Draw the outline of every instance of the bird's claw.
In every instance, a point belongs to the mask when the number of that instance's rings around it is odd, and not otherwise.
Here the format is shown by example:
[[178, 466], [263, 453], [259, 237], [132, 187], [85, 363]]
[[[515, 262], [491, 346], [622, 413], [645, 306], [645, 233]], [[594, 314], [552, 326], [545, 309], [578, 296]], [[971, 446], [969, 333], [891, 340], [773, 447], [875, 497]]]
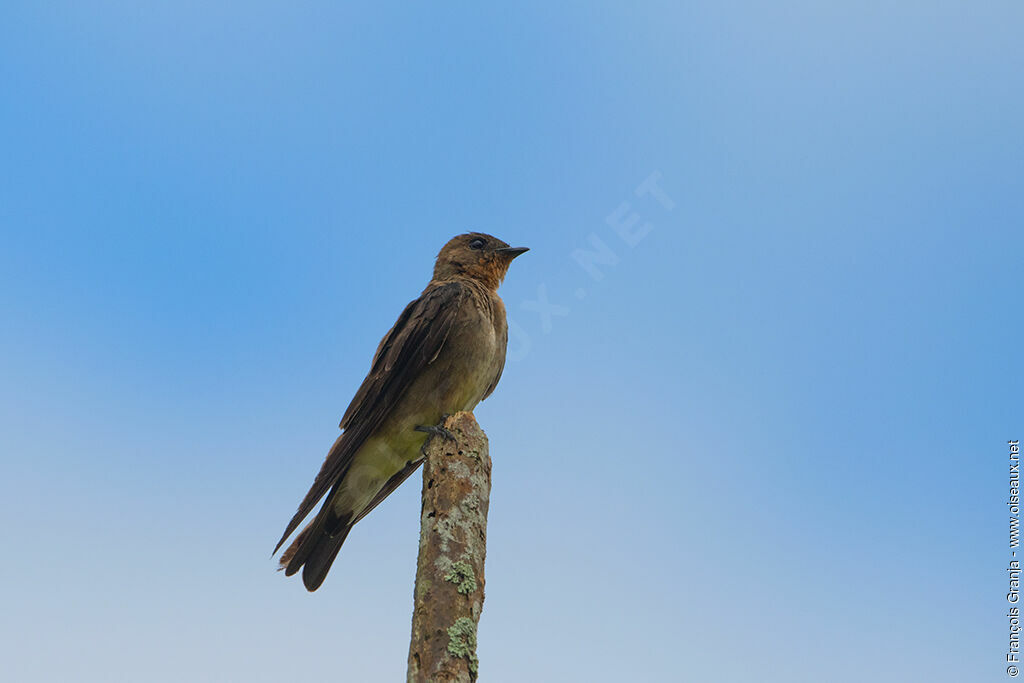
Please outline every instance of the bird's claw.
[[456, 438], [452, 432], [443, 426], [444, 422], [448, 416], [443, 416], [440, 424], [431, 426], [427, 426], [419, 425], [415, 427], [416, 431], [424, 432], [432, 435], [439, 436], [453, 442], [457, 442]]

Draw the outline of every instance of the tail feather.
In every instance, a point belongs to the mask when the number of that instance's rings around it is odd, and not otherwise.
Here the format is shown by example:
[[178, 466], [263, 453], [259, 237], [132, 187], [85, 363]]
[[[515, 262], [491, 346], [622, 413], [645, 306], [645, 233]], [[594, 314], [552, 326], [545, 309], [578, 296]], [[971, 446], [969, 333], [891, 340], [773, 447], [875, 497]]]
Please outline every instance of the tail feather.
[[312, 592], [318, 589], [325, 579], [351, 527], [347, 525], [343, 531], [334, 536], [323, 535], [321, 540], [312, 551], [304, 563], [302, 577], [304, 585], [308, 591]]
[[312, 522], [302, 530], [288, 547], [281, 555], [279, 559], [279, 564], [278, 571], [286, 570], [286, 576], [291, 576], [295, 571], [288, 571], [289, 566], [295, 557], [300, 547], [309, 534]]
[[[330, 525], [325, 525], [325, 515], [321, 514], [305, 527], [281, 556], [279, 568], [285, 571], [286, 576], [293, 576], [301, 567], [304, 586], [311, 592], [317, 590], [323, 582], [350, 530], [352, 525], [345, 520], [333, 520]], [[327, 526], [334, 529], [333, 534], [328, 531]]]

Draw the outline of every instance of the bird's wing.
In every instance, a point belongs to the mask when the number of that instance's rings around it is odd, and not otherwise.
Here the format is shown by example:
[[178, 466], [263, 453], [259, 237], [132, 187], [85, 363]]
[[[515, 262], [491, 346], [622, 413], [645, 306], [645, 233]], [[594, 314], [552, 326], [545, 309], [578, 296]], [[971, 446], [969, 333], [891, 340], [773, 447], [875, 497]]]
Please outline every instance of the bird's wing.
[[464, 285], [457, 283], [449, 283], [428, 288], [422, 295], [407, 306], [379, 345], [370, 370], [342, 418], [340, 426], [345, 430], [332, 447], [312, 485], [275, 548], [275, 553], [327, 491], [338, 481], [365, 440], [377, 430], [404, 393], [427, 366], [437, 358], [456, 322], [459, 303], [469, 294]]
[[340, 427], [345, 430], [370, 422], [377, 425], [426, 366], [437, 358], [458, 317], [459, 304], [471, 294], [463, 284], [454, 282], [430, 288], [418, 299], [410, 303], [380, 344], [374, 358], [370, 372], [360, 387], [341, 420]]

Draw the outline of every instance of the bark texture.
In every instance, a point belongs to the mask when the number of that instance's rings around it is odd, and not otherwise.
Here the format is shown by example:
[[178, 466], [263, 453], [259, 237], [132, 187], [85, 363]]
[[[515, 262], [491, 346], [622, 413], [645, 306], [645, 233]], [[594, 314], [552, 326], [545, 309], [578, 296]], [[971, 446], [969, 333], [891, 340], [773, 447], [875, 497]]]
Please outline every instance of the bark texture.
[[432, 682], [474, 682], [477, 678], [476, 635], [484, 598], [484, 567], [486, 544], [486, 528], [491, 478], [491, 466], [487, 438], [471, 413], [461, 412], [447, 418], [443, 426], [455, 437], [454, 441], [440, 435], [432, 435], [426, 444], [423, 477], [421, 524], [407, 680], [411, 683]]

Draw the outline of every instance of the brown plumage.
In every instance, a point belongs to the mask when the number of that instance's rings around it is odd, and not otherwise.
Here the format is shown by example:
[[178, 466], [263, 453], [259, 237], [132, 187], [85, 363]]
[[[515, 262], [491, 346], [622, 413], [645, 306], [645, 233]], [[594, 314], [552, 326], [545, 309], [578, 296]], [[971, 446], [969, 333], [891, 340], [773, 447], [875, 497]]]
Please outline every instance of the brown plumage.
[[428, 432], [416, 428], [439, 425], [445, 415], [473, 408], [495, 389], [504, 365], [507, 340], [506, 310], [496, 291], [514, 258], [525, 251], [483, 233], [468, 233], [451, 239], [438, 254], [432, 279], [418, 299], [410, 302], [378, 346], [370, 370], [340, 422], [343, 432], [335, 441], [313, 483], [275, 548], [275, 553], [326, 493], [327, 499], [312, 522], [304, 528], [280, 558], [281, 566], [289, 577], [302, 568], [304, 585], [312, 592], [321, 585], [351, 527], [375, 507], [422, 464], [421, 448]]

